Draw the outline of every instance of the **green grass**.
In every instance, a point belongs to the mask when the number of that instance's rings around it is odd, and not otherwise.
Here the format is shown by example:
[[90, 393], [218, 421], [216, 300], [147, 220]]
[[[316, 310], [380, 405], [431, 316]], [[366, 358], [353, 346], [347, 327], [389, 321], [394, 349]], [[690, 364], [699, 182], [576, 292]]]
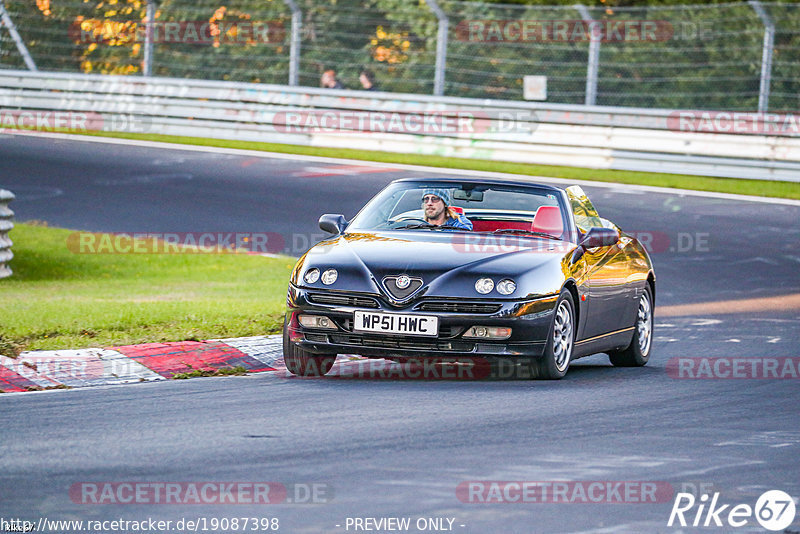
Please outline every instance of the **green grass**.
[[223, 376], [230, 376], [234, 375], [239, 376], [247, 374], [247, 370], [242, 366], [237, 366], [232, 368], [222, 368], [211, 370], [198, 369], [185, 373], [177, 373], [172, 376], [173, 379], [186, 379], [202, 377]]
[[295, 260], [288, 257], [271, 258], [238, 254], [77, 254], [67, 248], [67, 238], [73, 231], [17, 222], [10, 234], [14, 256], [10, 264], [15, 273], [9, 278], [0, 280], [0, 298], [4, 304], [0, 316], [0, 354], [11, 355], [23, 350], [97, 347], [152, 342], [195, 340], [268, 334], [279, 331], [284, 311], [287, 281]]
[[723, 178], [657, 173], [525, 164], [418, 154], [409, 154], [351, 149], [315, 147], [243, 141], [147, 134], [96, 132], [79, 132], [88, 135], [134, 139], [194, 145], [254, 150], [293, 154], [343, 158], [388, 163], [419, 165], [434, 167], [499, 172], [526, 175], [644, 185], [781, 198], [800, 199], [800, 184], [793, 182]]

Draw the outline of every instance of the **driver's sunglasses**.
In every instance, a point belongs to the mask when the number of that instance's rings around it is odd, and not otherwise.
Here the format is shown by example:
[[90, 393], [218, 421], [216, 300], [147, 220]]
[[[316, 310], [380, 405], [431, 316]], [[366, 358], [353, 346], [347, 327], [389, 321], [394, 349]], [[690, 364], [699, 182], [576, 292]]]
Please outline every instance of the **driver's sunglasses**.
[[441, 200], [441, 198], [437, 196], [433, 195], [427, 195], [422, 198], [422, 203], [424, 204], [429, 202], [436, 203], [436, 202]]

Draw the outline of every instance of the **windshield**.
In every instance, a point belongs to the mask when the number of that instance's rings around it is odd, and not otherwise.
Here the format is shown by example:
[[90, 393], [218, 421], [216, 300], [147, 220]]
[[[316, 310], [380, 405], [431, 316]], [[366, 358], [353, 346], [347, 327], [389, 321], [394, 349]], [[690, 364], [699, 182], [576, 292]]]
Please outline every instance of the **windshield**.
[[435, 189], [442, 190], [444, 195], [449, 197], [448, 205], [455, 209], [449, 214], [455, 217], [464, 216], [473, 224], [472, 232], [544, 235], [562, 239], [566, 226], [565, 211], [560, 204], [558, 195], [550, 189], [509, 185], [491, 185], [487, 184], [422, 181], [418, 182], [394, 182], [382, 191], [367, 204], [348, 226], [347, 232], [360, 232], [382, 230], [430, 230], [469, 231], [462, 228], [457, 229], [449, 228], [447, 223], [440, 226], [430, 225], [423, 210], [423, 196]]

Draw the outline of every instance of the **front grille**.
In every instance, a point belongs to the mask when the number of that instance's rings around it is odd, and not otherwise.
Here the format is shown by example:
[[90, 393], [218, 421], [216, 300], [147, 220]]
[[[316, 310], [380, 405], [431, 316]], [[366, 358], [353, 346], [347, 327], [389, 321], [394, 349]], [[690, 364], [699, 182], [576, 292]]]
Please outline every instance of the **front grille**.
[[501, 308], [502, 304], [490, 303], [464, 302], [423, 302], [415, 308], [421, 311], [436, 312], [446, 312], [478, 314], [488, 314], [497, 312]]
[[422, 287], [423, 281], [418, 278], [410, 278], [408, 287], [401, 289], [397, 284], [398, 275], [388, 276], [383, 279], [383, 287], [394, 299], [403, 300], [410, 296]]
[[330, 342], [338, 344], [391, 349], [406, 349], [448, 351], [470, 352], [474, 350], [474, 343], [464, 342], [438, 341], [416, 341], [400, 338], [390, 338], [370, 336], [334, 334], [329, 334]]
[[379, 306], [376, 299], [369, 297], [353, 295], [329, 294], [316, 294], [312, 293], [307, 295], [307, 299], [312, 303], [323, 304], [347, 306], [366, 308], [378, 308]]
[[305, 333], [304, 336], [307, 341], [314, 342], [319, 342], [326, 343], [328, 342], [328, 338], [326, 334], [309, 333]]

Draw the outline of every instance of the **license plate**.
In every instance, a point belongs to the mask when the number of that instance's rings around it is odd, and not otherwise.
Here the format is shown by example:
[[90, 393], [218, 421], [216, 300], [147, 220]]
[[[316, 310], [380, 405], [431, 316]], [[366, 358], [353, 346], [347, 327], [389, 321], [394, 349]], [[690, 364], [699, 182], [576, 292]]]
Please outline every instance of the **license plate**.
[[360, 311], [355, 311], [354, 318], [354, 331], [396, 334], [406, 334], [426, 336], [438, 336], [438, 316], [429, 316], [394, 314]]

